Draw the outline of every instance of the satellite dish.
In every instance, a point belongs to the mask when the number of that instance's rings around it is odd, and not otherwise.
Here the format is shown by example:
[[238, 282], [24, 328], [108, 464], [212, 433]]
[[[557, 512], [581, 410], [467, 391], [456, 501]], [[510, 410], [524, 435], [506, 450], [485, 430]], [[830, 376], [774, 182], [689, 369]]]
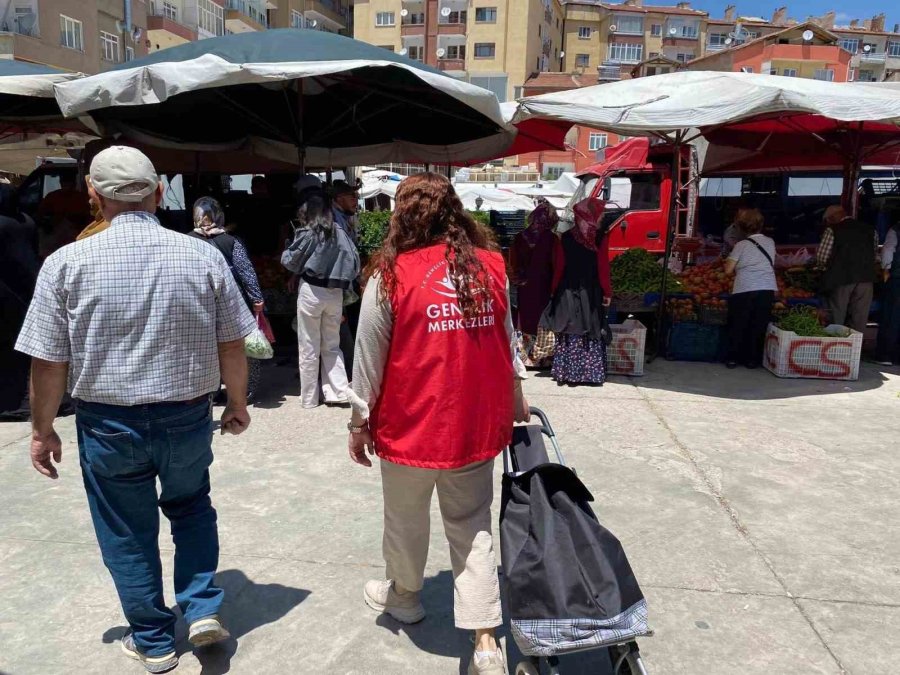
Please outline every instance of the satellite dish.
[[729, 35], [724, 42], [726, 46], [729, 46], [733, 44], [734, 40], [734, 38]]
[[409, 12], [408, 9], [403, 8], [400, 12], [401, 17], [405, 17], [408, 16]]
[[144, 33], [140, 27], [136, 27], [133, 29], [132, 36], [133, 40], [135, 43], [139, 41]]
[[678, 31], [678, 29], [677, 28], [673, 26], [673, 27], [669, 29], [669, 34], [673, 36], [677, 35]]
[[865, 46], [864, 44], [863, 51], [866, 53], [870, 53], [872, 50], [872, 46], [868, 44], [866, 44]]
[[561, 58], [564, 58], [566, 54], [565, 51], [561, 51], [559, 54], [560, 59]]
[[441, 10], [441, 16], [446, 17], [444, 18], [449, 17], [452, 12], [452, 10], [448, 7], [443, 7]]
[[814, 36], [814, 34], [812, 30], [807, 29], [802, 33], [802, 37], [804, 41], [809, 42], [813, 40]]
[[611, 32], [616, 32], [617, 30], [617, 25], [613, 24], [609, 26], [610, 33]]
[[314, 28], [318, 25], [318, 21], [314, 19], [307, 21], [307, 26], [310, 28]]
[[436, 56], [437, 54], [438, 58], [442, 58], [445, 56], [446, 52], [447, 51], [443, 48], [438, 48], [436, 51]]
[[404, 47], [399, 50], [399, 54], [402, 56], [406, 56], [408, 53], [408, 49]]

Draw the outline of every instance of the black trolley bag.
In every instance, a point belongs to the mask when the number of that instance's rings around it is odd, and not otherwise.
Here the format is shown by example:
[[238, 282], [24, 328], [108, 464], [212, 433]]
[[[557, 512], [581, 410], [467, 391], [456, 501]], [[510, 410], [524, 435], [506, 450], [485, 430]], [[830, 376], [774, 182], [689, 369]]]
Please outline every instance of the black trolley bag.
[[[542, 424], [515, 427], [512, 443], [505, 453], [500, 522], [502, 568], [513, 637], [522, 653], [532, 658], [516, 667], [516, 675], [540, 673], [540, 657], [548, 657], [552, 673], [559, 673], [557, 655], [608, 647], [615, 673], [646, 674], [635, 639], [650, 634], [646, 602], [618, 539], [599, 523], [589, 504], [594, 497], [565, 462], [549, 420], [543, 412], [533, 407], [531, 412]], [[543, 438], [550, 438], [559, 462], [550, 462]]]

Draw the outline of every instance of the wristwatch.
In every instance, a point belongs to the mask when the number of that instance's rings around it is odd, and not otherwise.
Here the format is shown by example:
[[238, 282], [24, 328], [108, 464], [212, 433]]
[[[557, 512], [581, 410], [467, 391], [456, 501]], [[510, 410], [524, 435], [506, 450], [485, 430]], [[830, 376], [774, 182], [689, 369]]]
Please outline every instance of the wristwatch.
[[349, 422], [347, 425], [348, 431], [352, 434], [360, 434], [368, 430], [368, 423], [366, 420], [362, 425], [358, 426], [354, 426], [352, 422]]

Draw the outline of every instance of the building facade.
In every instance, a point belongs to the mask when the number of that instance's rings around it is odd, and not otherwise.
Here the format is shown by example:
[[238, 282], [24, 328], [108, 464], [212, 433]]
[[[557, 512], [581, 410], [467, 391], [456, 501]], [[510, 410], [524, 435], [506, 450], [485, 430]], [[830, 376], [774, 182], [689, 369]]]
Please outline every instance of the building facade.
[[563, 33], [565, 18], [563, 6], [559, 0], [354, 0], [354, 37], [436, 67], [451, 75], [494, 91], [502, 102], [522, 96], [525, 81], [535, 73], [559, 71], [563, 62]]
[[77, 72], [96, 73], [145, 54], [148, 50], [148, 7], [144, 0], [17, 0], [6, 2], [0, 1], [0, 58], [17, 60], [46, 65]]

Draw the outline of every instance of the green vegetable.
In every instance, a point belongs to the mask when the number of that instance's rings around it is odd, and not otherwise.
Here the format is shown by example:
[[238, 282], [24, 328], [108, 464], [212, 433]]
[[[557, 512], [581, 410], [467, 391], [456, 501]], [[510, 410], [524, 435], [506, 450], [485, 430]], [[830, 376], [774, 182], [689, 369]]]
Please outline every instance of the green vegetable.
[[[641, 248], [633, 248], [616, 257], [611, 264], [611, 276], [614, 293], [646, 293], [660, 291], [663, 277], [663, 270], [658, 257]], [[667, 271], [668, 277], [667, 287], [669, 291], [677, 291], [682, 288], [681, 283], [674, 275]]]
[[[388, 211], [364, 211], [359, 213], [358, 220], [358, 248], [363, 255], [370, 255], [380, 248], [388, 231], [392, 212]], [[476, 220], [486, 226], [490, 226], [490, 212], [486, 211], [476, 212], [470, 210], [469, 214]]]
[[799, 305], [794, 307], [783, 317], [779, 321], [777, 325], [781, 330], [793, 332], [802, 337], [835, 337], [823, 329], [820, 323], [817, 310], [813, 307], [806, 305]]

